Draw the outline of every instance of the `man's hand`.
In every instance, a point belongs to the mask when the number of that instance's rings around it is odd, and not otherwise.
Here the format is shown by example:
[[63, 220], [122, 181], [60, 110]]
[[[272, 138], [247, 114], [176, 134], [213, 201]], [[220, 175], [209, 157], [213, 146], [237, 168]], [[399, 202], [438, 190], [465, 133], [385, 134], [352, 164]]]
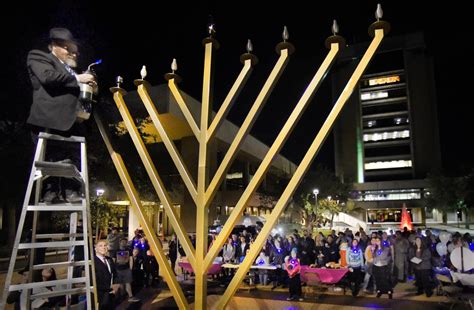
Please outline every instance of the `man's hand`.
[[86, 73], [82, 74], [78, 74], [77, 76], [77, 79], [80, 83], [89, 84], [89, 83], [96, 84], [95, 77], [93, 75]]

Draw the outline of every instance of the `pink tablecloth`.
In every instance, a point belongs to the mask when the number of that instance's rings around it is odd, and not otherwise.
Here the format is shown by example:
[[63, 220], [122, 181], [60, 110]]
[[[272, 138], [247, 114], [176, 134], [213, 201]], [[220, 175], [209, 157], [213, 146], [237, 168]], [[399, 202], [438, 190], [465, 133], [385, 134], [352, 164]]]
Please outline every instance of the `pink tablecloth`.
[[335, 284], [339, 282], [345, 275], [349, 270], [344, 268], [338, 269], [311, 268], [307, 266], [302, 265], [300, 275], [301, 273], [301, 280], [302, 282], [306, 282], [306, 280], [305, 273], [309, 272], [318, 274], [319, 277], [322, 283], [329, 284]]
[[[207, 273], [209, 275], [219, 274], [221, 270], [221, 264], [212, 264]], [[193, 273], [193, 270], [191, 264], [186, 262], [180, 262], [179, 261], [178, 266], [190, 273]]]

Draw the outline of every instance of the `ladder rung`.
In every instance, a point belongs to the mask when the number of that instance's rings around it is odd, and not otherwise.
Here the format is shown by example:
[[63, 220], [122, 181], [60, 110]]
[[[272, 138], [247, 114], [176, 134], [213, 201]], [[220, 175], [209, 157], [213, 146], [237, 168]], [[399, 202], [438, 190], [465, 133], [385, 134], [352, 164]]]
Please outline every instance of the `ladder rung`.
[[25, 243], [20, 243], [18, 247], [18, 249], [22, 249], [43, 248], [66, 248], [74, 246], [84, 246], [85, 244], [84, 240], [79, 240], [81, 241], [55, 241], [47, 242]]
[[18, 284], [9, 286], [9, 291], [17, 291], [25, 289], [29, 289], [40, 288], [50, 286], [64, 285], [71, 284], [83, 283], [87, 284], [86, 279], [86, 277], [81, 277], [79, 278], [65, 279], [49, 281], [40, 282], [26, 283]]
[[46, 298], [58, 296], [73, 295], [78, 294], [85, 293], [87, 288], [85, 287], [80, 287], [82, 288], [67, 289], [63, 290], [59, 290], [41, 293], [35, 294], [30, 295], [30, 299], [32, 300], [40, 298]]
[[38, 138], [41, 138], [49, 140], [56, 140], [61, 141], [68, 142], [85, 143], [85, 138], [82, 136], [75, 136], [65, 137], [58, 135], [42, 132], [40, 132], [38, 136]]
[[88, 262], [83, 260], [81, 261], [76, 261], [70, 262], [72, 261], [63, 262], [49, 263], [34, 265], [33, 268], [35, 270], [41, 270], [45, 268], [53, 268], [69, 266], [73, 267], [78, 266], [84, 266], [89, 264], [90, 262], [91, 261]]
[[36, 161], [35, 164], [36, 169], [41, 171], [43, 176], [53, 176], [71, 178], [75, 178], [82, 181], [82, 176], [81, 174], [75, 165], [71, 163], [55, 162], [40, 161]]
[[79, 237], [83, 237], [83, 233], [52, 233], [50, 234], [38, 234], [36, 235], [36, 239], [54, 239], [60, 238]]
[[63, 204], [53, 205], [45, 204], [41, 204], [39, 205], [29, 205], [27, 209], [29, 211], [72, 211], [70, 212], [77, 211], [83, 211], [86, 207], [81, 204], [69, 204], [61, 205]]

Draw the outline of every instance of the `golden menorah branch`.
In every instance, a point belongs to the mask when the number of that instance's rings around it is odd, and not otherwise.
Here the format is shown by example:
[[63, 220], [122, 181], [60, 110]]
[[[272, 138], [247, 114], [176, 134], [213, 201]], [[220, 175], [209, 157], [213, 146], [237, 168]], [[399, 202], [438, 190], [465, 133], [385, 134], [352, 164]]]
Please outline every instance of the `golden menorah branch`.
[[305, 110], [329, 70], [341, 48], [337, 42], [330, 45], [330, 50], [300, 99], [278, 135], [247, 187], [234, 208], [234, 210], [229, 217], [221, 231], [214, 242], [207, 255], [205, 261], [206, 270], [209, 268], [212, 262], [218, 254], [239, 218], [241, 217], [242, 212], [262, 181], [265, 174], [268, 170], [272, 162], [279, 152]]
[[172, 78], [168, 80], [168, 85], [176, 101], [190, 127], [194, 134], [197, 140], [198, 139], [199, 140], [200, 135], [200, 131], [195, 120], [194, 119], [186, 104], [184, 99], [178, 89], [177, 86], [178, 80], [177, 82], [176, 78]]
[[194, 248], [191, 243], [185, 229], [176, 213], [176, 211], [171, 204], [169, 196], [165, 189], [164, 185], [158, 174], [149, 154], [134, 122], [123, 99], [123, 92], [119, 91], [115, 88], [113, 98], [122, 117], [125, 125], [143, 163], [156, 192], [161, 202], [173, 228], [175, 231], [188, 258], [189, 263], [194, 267], [196, 266], [195, 253]]
[[200, 135], [198, 140], [199, 144], [198, 171], [198, 180], [197, 184], [198, 202], [196, 210], [196, 259], [197, 267], [195, 270], [195, 308], [205, 308], [207, 301], [207, 275], [204, 271], [203, 264], [204, 258], [207, 252], [208, 236], [208, 213], [205, 207], [205, 196], [206, 186], [208, 181], [209, 171], [207, 139], [207, 130], [208, 126], [211, 100], [212, 68], [213, 45], [216, 41], [212, 39], [203, 42], [205, 48], [203, 78], [200, 130]]
[[224, 309], [240, 285], [245, 275], [246, 275], [279, 217], [307, 171], [328, 134], [340, 112], [355, 88], [360, 78], [376, 51], [384, 36], [384, 29], [375, 29], [375, 36], [351, 77], [348, 82], [312, 143], [283, 193], [271, 213], [262, 229], [236, 273], [227, 288], [220, 300], [217, 306], [218, 309]]
[[218, 188], [224, 177], [226, 172], [230, 166], [245, 138], [250, 131], [264, 105], [282, 73], [288, 62], [290, 53], [288, 49], [283, 49], [278, 60], [253, 104], [247, 116], [241, 126], [218, 168], [206, 192], [206, 207], [210, 204]]
[[158, 132], [177, 169], [194, 202], [197, 203], [197, 192], [196, 185], [173, 141], [171, 139], [167, 133], [159, 117], [159, 114], [152, 100], [149, 95], [147, 88], [147, 84], [142, 80], [136, 83], [138, 84], [138, 93]]
[[208, 143], [214, 136], [222, 122], [226, 117], [228, 113], [233, 105], [237, 97], [244, 86], [249, 77], [252, 70], [252, 61], [249, 57], [244, 61], [244, 65], [241, 71], [229, 92], [211, 123], [208, 130], [207, 139]]
[[189, 309], [189, 305], [180, 286], [168, 261], [161, 245], [152, 227], [149, 223], [144, 213], [140, 198], [132, 181], [120, 154], [114, 151], [102, 122], [96, 113], [94, 113], [94, 118], [105, 143], [108, 151], [122, 183], [130, 200], [130, 203], [134, 212], [137, 216], [150, 244], [150, 248], [157, 258], [158, 262], [161, 267], [160, 269], [174, 297], [177, 304], [180, 309]]

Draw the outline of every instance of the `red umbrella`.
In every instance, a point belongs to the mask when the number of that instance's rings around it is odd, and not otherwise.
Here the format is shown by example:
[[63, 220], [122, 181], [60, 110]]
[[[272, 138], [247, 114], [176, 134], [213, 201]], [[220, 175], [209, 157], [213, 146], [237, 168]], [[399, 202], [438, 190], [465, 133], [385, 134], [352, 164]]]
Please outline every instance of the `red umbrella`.
[[403, 203], [401, 219], [400, 225], [400, 229], [403, 230], [405, 226], [408, 230], [412, 230], [413, 228], [411, 218], [407, 210], [406, 205], [407, 204]]

